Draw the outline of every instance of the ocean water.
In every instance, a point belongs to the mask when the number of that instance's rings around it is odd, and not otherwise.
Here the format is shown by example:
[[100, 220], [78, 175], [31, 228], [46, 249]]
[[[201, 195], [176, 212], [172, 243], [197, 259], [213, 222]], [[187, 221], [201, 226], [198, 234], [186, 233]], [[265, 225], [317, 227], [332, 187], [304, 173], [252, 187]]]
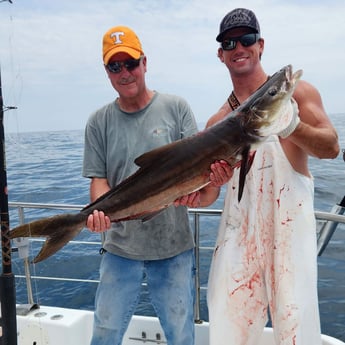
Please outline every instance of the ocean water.
[[[89, 181], [81, 176], [83, 149], [83, 131], [65, 131], [61, 132], [20, 133], [6, 135], [6, 149], [9, 201], [83, 205], [87, 204], [89, 199]], [[322, 256], [318, 258], [318, 275], [319, 298], [322, 332], [345, 341], [345, 225], [340, 224]], [[68, 245], [52, 257], [36, 265], [31, 265], [31, 275], [50, 276], [85, 279], [99, 279], [98, 269], [100, 260], [99, 245]], [[79, 283], [33, 279], [34, 301], [42, 305], [87, 309], [93, 310], [96, 283]], [[315, 209], [323, 211], [330, 211], [334, 204], [339, 203], [345, 194], [345, 164], [341, 153], [335, 160], [320, 160], [310, 157], [310, 165], [315, 181]], [[214, 246], [219, 218], [211, 216], [201, 218], [201, 246]], [[345, 135], [344, 114], [333, 114], [331, 119], [339, 133], [341, 147], [345, 149]], [[201, 282], [203, 287], [207, 286], [208, 270], [212, 253], [201, 251]], [[26, 283], [24, 279], [16, 278], [17, 303], [27, 303]], [[136, 312], [148, 315], [155, 315], [148, 302], [148, 294], [145, 289]], [[26, 221], [55, 214], [61, 211], [31, 210], [26, 212]], [[14, 253], [12, 262], [14, 274], [24, 275], [24, 267], [18, 255]], [[201, 290], [201, 319], [208, 320], [207, 308], [205, 298], [206, 292]], [[99, 236], [84, 230], [77, 239], [84, 240], [99, 241]], [[18, 223], [17, 213], [11, 210], [10, 215], [10, 225], [14, 228]], [[223, 204], [224, 190], [212, 208], [221, 209]], [[31, 257], [35, 256], [42, 243], [31, 244]]]

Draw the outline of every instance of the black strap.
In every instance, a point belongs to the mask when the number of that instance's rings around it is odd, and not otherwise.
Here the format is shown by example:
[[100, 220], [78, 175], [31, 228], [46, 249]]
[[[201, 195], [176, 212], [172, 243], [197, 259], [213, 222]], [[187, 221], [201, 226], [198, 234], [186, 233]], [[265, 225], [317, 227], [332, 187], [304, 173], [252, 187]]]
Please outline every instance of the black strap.
[[240, 103], [237, 98], [233, 91], [232, 92], [228, 98], [228, 102], [232, 110], [234, 110], [240, 106]]

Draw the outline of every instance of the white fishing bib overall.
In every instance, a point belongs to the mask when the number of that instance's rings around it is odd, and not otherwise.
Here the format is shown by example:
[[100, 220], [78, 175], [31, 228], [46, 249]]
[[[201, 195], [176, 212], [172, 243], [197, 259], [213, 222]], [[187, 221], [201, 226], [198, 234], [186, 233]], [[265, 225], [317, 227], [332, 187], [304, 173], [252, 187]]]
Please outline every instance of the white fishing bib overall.
[[235, 169], [233, 178], [229, 181], [223, 212], [209, 278], [208, 302], [210, 326], [210, 345], [257, 345], [267, 320], [268, 304], [273, 326], [276, 345], [321, 345], [317, 291], [316, 228], [313, 205], [314, 188], [312, 179], [298, 173], [292, 168], [281, 147], [278, 137], [272, 135], [257, 151], [251, 168], [246, 178], [243, 196], [239, 204], [237, 200], [238, 192], [239, 169]]

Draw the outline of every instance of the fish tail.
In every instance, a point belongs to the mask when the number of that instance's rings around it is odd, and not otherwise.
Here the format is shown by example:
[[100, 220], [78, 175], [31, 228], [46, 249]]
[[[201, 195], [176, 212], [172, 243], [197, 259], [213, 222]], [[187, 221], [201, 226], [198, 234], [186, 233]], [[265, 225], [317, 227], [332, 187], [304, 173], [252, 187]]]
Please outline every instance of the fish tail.
[[45, 237], [47, 238], [40, 251], [33, 261], [33, 263], [39, 262], [54, 254], [71, 240], [78, 235], [85, 225], [87, 215], [80, 213], [76, 214], [64, 214], [41, 219], [30, 223], [23, 224], [10, 231], [9, 236], [11, 239], [19, 237]]

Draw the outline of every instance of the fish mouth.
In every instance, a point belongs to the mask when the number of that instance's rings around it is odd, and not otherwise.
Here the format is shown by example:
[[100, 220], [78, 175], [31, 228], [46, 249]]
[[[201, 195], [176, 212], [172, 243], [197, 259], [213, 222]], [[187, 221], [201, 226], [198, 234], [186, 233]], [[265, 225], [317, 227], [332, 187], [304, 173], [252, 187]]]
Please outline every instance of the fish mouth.
[[303, 73], [303, 72], [301, 69], [296, 71], [293, 73], [292, 65], [288, 65], [287, 67], [286, 65], [286, 78], [290, 85], [289, 86], [293, 89], [291, 93], [292, 94], [295, 88], [295, 86], [301, 77]]
[[285, 75], [287, 80], [290, 81], [293, 79], [292, 66], [293, 65], [287, 65], [285, 69]]
[[291, 92], [291, 96], [292, 95], [294, 88], [295, 85], [297, 80], [296, 81], [295, 74], [298, 72], [293, 73], [292, 66], [293, 65], [287, 65], [286, 68], [285, 73], [287, 86], [286, 84], [286, 90], [288, 93]]
[[[302, 70], [299, 70], [294, 73], [291, 65], [288, 65], [270, 77], [267, 82], [267, 87], [262, 96], [262, 99], [255, 102], [252, 111], [252, 117], [256, 124], [256, 128], [254, 131], [255, 135], [262, 138], [265, 138], [272, 134], [276, 134], [286, 127], [291, 119], [292, 114], [291, 107], [291, 98], [298, 82], [302, 74]], [[263, 90], [265, 87], [263, 84]]]

